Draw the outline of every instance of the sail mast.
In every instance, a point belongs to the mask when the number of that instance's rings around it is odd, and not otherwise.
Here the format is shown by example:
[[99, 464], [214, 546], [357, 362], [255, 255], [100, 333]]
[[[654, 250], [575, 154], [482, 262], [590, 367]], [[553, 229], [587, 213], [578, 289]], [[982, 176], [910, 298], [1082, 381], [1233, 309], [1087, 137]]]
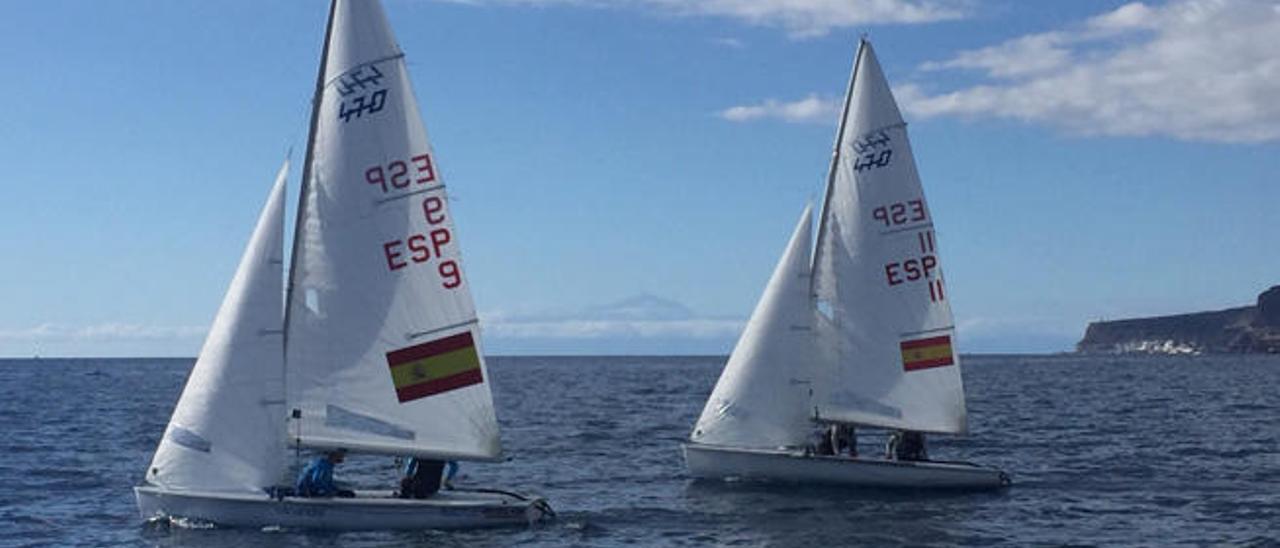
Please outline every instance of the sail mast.
[[[827, 219], [827, 213], [840, 157], [840, 150], [846, 127], [850, 108], [855, 80], [863, 50], [867, 44], [865, 36], [860, 38], [859, 45], [849, 79], [844, 102], [834, 142], [832, 158], [825, 187], [823, 203], [819, 215], [819, 224], [815, 248], [812, 255], [811, 268], [817, 264], [825, 238]], [[813, 277], [811, 278], [811, 294], [812, 290]]]
[[[288, 338], [295, 284], [297, 279], [297, 259], [303, 241], [302, 232], [305, 216], [306, 200], [309, 190], [322, 94], [326, 80], [326, 70], [338, 0], [331, 0], [329, 12], [313, 98], [301, 182], [291, 252], [288, 281], [286, 285], [285, 306], [283, 329], [283, 343], [284, 355], [288, 353]], [[282, 368], [286, 366], [287, 361], [282, 360]]]

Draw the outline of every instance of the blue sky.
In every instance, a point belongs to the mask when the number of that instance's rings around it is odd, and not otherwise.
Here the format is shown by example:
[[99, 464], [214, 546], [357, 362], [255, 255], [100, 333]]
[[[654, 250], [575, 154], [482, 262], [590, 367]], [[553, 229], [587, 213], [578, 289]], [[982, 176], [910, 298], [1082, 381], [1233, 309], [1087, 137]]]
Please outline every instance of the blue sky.
[[[1090, 320], [1222, 308], [1250, 303], [1259, 291], [1280, 282], [1275, 240], [1280, 168], [1280, 8], [1275, 1], [1027, 2], [1016, 0], [386, 0], [386, 8], [410, 68], [443, 175], [449, 181], [467, 271], [492, 353], [727, 353], [749, 314], [806, 200], [820, 196], [835, 126], [835, 104], [843, 93], [858, 33], [868, 32], [906, 115], [919, 168], [937, 224], [962, 352], [1050, 352], [1070, 349]], [[8, 68], [0, 94], [0, 160], [5, 168], [0, 284], [0, 356], [192, 356], [197, 352], [277, 168], [291, 146], [300, 160], [327, 3], [320, 1], [94, 1], [10, 2], [0, 23], [0, 64]]]

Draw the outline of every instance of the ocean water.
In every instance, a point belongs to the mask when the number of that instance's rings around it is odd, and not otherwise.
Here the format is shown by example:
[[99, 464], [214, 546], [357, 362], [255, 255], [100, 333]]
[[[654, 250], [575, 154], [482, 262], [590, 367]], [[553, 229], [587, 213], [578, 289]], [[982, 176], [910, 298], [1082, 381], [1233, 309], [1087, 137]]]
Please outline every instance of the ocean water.
[[[998, 493], [942, 494], [867, 492], [854, 489], [691, 482], [678, 451], [719, 373], [723, 357], [515, 357], [490, 360], [508, 463], [463, 465], [462, 483], [532, 492], [546, 496], [559, 513], [557, 521], [537, 527], [463, 532], [379, 532], [333, 533], [192, 528], [144, 522], [137, 514], [131, 488], [140, 480], [192, 363], [191, 359], [61, 360], [0, 360], [0, 545], [11, 546], [464, 546], [791, 546], [1190, 545], [1280, 546], [1280, 357], [1163, 357], [973, 356], [964, 361], [972, 435], [962, 439], [931, 439], [931, 455], [998, 465], [1013, 475], [1014, 487]], [[341, 478], [369, 485], [390, 485], [394, 475], [389, 458], [364, 456], [339, 469]], [[866, 436], [863, 452], [878, 442]]]

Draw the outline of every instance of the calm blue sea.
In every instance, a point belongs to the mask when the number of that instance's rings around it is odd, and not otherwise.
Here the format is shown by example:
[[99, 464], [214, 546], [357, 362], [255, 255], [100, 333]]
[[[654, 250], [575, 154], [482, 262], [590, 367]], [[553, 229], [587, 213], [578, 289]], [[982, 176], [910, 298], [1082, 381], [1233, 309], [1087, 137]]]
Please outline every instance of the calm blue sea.
[[[975, 356], [964, 361], [972, 435], [962, 440], [933, 440], [932, 455], [994, 464], [1012, 472], [1016, 485], [1003, 493], [939, 495], [863, 492], [848, 489], [692, 483], [686, 476], [678, 450], [721, 369], [723, 358], [624, 357], [494, 358], [491, 370], [509, 463], [463, 466], [463, 483], [541, 493], [559, 510], [559, 521], [542, 527], [471, 532], [323, 533], [196, 529], [145, 524], [136, 513], [131, 487], [139, 482], [193, 361], [189, 359], [0, 360], [0, 545], [310, 546], [633, 545], [821, 546], [1097, 544], [1277, 546], [1280, 539], [1280, 357], [1175, 357]], [[365, 457], [345, 464], [339, 475], [368, 484], [391, 484], [393, 473], [389, 459]]]

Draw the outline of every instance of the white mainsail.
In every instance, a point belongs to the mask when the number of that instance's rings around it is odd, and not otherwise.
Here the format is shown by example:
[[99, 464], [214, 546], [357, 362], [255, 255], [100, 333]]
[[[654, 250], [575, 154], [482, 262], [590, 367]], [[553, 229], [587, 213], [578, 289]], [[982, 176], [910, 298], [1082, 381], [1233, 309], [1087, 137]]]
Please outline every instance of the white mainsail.
[[334, 0], [319, 79], [290, 280], [286, 329], [287, 398], [291, 414], [289, 437], [303, 447], [342, 447], [365, 452], [492, 460], [500, 454], [498, 430], [471, 294], [462, 271], [458, 243], [443, 183], [409, 81], [404, 60], [378, 1]]
[[957, 433], [966, 431], [966, 415], [959, 361], [954, 349], [954, 328], [930, 212], [918, 176], [905, 125], [870, 44], [863, 39], [858, 55], [819, 229], [812, 284], [819, 312], [815, 326], [825, 370], [831, 375], [820, 385], [818, 412], [821, 419], [931, 432]]
[[146, 480], [167, 489], [260, 492], [265, 487], [277, 484], [283, 471], [284, 429], [282, 338], [283, 279], [282, 261], [285, 182], [288, 170], [287, 161], [281, 168], [251, 238], [149, 468]]
[[695, 442], [738, 447], [774, 449], [783, 446], [803, 445], [808, 439], [810, 414], [809, 410], [814, 341], [811, 330], [813, 311], [810, 295], [810, 260], [812, 208], [806, 207], [770, 280], [701, 414], [691, 438]]

